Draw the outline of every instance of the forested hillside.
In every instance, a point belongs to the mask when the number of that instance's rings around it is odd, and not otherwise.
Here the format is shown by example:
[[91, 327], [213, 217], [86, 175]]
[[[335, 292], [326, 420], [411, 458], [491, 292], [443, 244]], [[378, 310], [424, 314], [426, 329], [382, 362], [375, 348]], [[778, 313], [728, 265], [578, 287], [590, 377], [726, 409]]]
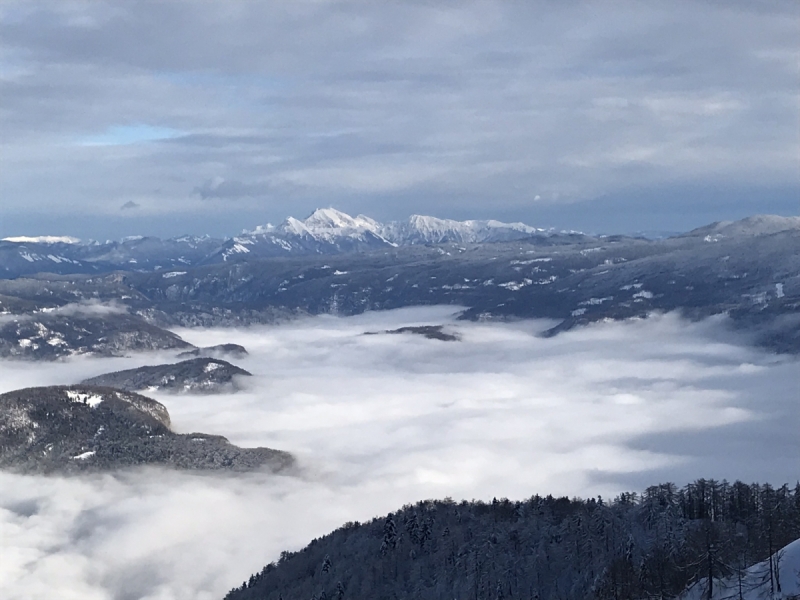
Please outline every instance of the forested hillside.
[[436, 599], [621, 600], [674, 598], [691, 586], [698, 597], [709, 597], [709, 580], [715, 600], [719, 596], [713, 588], [720, 581], [745, 577], [747, 567], [768, 558], [763, 576], [756, 582], [749, 578], [752, 597], [786, 598], [780, 588], [796, 589], [796, 582], [785, 581], [787, 572], [776, 551], [800, 537], [800, 485], [776, 488], [766, 485], [699, 480], [679, 490], [672, 483], [653, 486], [641, 494], [622, 494], [611, 502], [599, 498], [586, 500], [535, 496], [520, 503], [504, 499], [485, 502], [425, 501], [363, 524], [349, 523], [298, 552], [282, 553], [279, 562], [270, 564], [226, 596], [226, 600]]

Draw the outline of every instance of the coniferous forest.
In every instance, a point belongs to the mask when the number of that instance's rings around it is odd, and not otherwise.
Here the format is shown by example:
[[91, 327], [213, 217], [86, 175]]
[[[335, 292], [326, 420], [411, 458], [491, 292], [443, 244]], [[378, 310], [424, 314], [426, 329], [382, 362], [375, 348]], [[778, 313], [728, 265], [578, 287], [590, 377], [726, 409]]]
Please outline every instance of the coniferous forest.
[[425, 501], [366, 523], [349, 523], [297, 552], [283, 552], [278, 562], [269, 564], [227, 595], [225, 600], [331, 600], [353, 599], [488, 600], [632, 600], [673, 598], [691, 586], [701, 587], [703, 598], [713, 595], [715, 581], [741, 576], [746, 567], [769, 558], [769, 566], [756, 584], [766, 597], [780, 593], [779, 549], [800, 537], [800, 485], [778, 487], [701, 479], [680, 489], [670, 483], [649, 487], [643, 494], [623, 493], [612, 501], [534, 496], [522, 502], [496, 499], [490, 502]]

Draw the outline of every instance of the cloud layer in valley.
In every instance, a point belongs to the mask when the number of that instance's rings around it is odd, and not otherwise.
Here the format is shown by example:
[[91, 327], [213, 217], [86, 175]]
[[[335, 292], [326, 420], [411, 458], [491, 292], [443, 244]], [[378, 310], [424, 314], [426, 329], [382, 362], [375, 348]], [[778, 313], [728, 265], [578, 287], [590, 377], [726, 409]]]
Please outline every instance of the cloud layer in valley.
[[762, 212], [797, 213], [797, 58], [799, 34], [796, 3], [765, 0], [746, 2], [504, 2], [500, 1], [371, 3], [340, 1], [196, 3], [51, 2], [10, 0], [0, 6], [0, 93], [3, 97], [0, 187], [3, 199], [0, 235], [68, 234], [99, 239], [121, 235], [204, 233], [223, 235], [329, 204], [384, 220], [421, 212], [456, 218], [505, 218], [540, 225], [596, 230], [685, 229], [713, 220]]
[[[634, 322], [599, 324], [546, 339], [535, 336], [547, 323], [484, 324], [456, 322], [451, 308], [426, 308], [367, 314], [351, 318], [319, 317], [280, 326], [233, 330], [187, 330], [179, 332], [195, 344], [242, 343], [251, 354], [236, 363], [254, 374], [241, 393], [221, 396], [155, 396], [169, 408], [176, 431], [221, 433], [238, 445], [275, 447], [296, 453], [303, 468], [297, 476], [237, 475], [216, 476], [147, 470], [69, 479], [0, 474], [0, 526], [3, 532], [0, 589], [4, 598], [159, 599], [215, 599], [286, 549], [296, 549], [349, 520], [364, 520], [424, 498], [523, 498], [536, 493], [605, 497], [670, 479], [680, 484], [699, 476], [784, 483], [798, 477], [795, 433], [800, 427], [796, 395], [800, 379], [796, 360], [767, 354], [744, 345], [717, 320], [688, 324], [672, 314]], [[55, 364], [0, 363], [0, 392], [24, 386], [71, 382], [104, 372], [167, 359], [166, 354], [116, 359], [78, 359]], [[413, 334], [363, 336], [363, 332], [440, 322], [463, 339], [444, 343]]]

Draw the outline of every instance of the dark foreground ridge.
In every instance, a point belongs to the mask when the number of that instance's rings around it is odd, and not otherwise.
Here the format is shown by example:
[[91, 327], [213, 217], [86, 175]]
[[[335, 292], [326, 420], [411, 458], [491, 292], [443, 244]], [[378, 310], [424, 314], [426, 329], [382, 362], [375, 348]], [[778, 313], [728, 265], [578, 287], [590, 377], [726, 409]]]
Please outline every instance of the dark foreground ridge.
[[744, 598], [796, 598], [800, 565], [789, 564], [791, 554], [780, 549], [800, 537], [800, 483], [794, 488], [700, 480], [679, 490], [672, 483], [653, 486], [642, 495], [624, 493], [611, 502], [535, 496], [522, 502], [498, 500], [488, 502], [425, 501], [363, 524], [349, 523], [297, 552], [283, 552], [278, 563], [272, 563], [226, 596], [226, 600], [373, 600], [411, 598], [423, 600], [473, 599], [478, 600], [523, 599], [595, 600], [661, 598], [736, 598], [740, 580]]
[[223, 360], [211, 358], [196, 358], [177, 363], [152, 366], [146, 366], [105, 374], [82, 381], [81, 385], [104, 386], [130, 391], [154, 391], [159, 390], [177, 393], [213, 393], [234, 392], [239, 389], [236, 379], [237, 376], [251, 376], [249, 372]]
[[171, 431], [169, 414], [164, 406], [156, 401], [141, 395], [105, 387], [80, 385], [29, 388], [0, 395], [0, 468], [26, 473], [72, 473], [100, 471], [143, 465], [161, 465], [179, 469], [240, 470], [263, 468], [278, 471], [291, 467], [295, 459], [288, 453], [267, 448], [240, 448], [231, 444], [224, 437], [198, 433], [178, 434]]

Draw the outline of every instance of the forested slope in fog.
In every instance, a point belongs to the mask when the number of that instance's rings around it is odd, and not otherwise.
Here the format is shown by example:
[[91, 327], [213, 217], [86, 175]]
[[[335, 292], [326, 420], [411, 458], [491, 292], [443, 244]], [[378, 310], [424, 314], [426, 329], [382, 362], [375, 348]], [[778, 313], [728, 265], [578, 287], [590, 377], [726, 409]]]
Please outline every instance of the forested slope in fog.
[[[681, 489], [668, 483], [648, 488], [644, 494], [622, 494], [610, 503], [600, 498], [586, 500], [535, 496], [520, 503], [503, 499], [484, 502], [425, 501], [363, 524], [349, 523], [298, 552], [283, 552], [278, 563], [272, 563], [226, 596], [226, 600], [390, 599], [411, 598], [426, 600], [464, 599], [487, 600], [513, 599], [612, 600], [676, 597], [688, 589], [697, 597], [708, 598], [709, 580], [713, 599], [734, 593], [731, 583], [742, 579], [743, 597], [788, 598], [797, 585], [792, 570], [781, 564], [782, 548], [800, 536], [800, 484], [792, 487], [699, 480]], [[746, 568], [769, 557], [756, 578]]]

